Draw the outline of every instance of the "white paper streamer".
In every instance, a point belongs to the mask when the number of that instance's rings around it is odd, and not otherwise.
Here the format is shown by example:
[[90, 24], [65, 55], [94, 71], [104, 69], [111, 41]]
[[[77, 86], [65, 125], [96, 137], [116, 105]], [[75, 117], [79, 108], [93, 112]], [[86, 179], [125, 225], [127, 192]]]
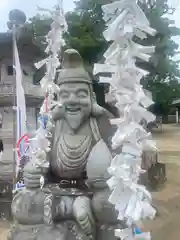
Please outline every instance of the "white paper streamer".
[[110, 83], [110, 93], [120, 114], [119, 118], [111, 120], [111, 124], [116, 125], [118, 129], [112, 138], [112, 148], [116, 148], [121, 147], [122, 152], [114, 158], [108, 171], [112, 177], [106, 182], [112, 191], [108, 201], [113, 204], [118, 212], [118, 219], [126, 222], [128, 228], [123, 230], [117, 229], [114, 234], [119, 238], [128, 240], [141, 239], [150, 239], [150, 233], [135, 234], [134, 227], [140, 220], [148, 217], [152, 219], [155, 215], [155, 211], [151, 205], [151, 196], [144, 186], [138, 184], [140, 174], [145, 171], [141, 169], [142, 161], [142, 156], [144, 149], [148, 150], [157, 148], [152, 140], [149, 132], [148, 134], [140, 123], [143, 118], [147, 123], [155, 120], [155, 116], [146, 110], [153, 102], [146, 95], [140, 83], [141, 78], [147, 75], [148, 72], [137, 67], [135, 62], [137, 57], [145, 61], [149, 61], [151, 55], [155, 49], [154, 46], [142, 46], [136, 43], [132, 40], [134, 36], [144, 39], [149, 34], [155, 35], [155, 30], [151, 28], [147, 19], [135, 0], [121, 0], [106, 5], [102, 7], [104, 14], [104, 19], [107, 23], [107, 28], [103, 34], [107, 41], [112, 41], [112, 43], [104, 55], [105, 60], [104, 64], [95, 64], [94, 69], [94, 74], [106, 72], [111, 73], [111, 77], [100, 77], [100, 82], [106, 83]]
[[[56, 76], [57, 69], [60, 65], [59, 59], [59, 55], [65, 43], [63, 36], [64, 32], [67, 31], [67, 24], [64, 15], [63, 8], [63, 4], [61, 0], [60, 3], [54, 11], [49, 10], [41, 8], [39, 8], [40, 11], [44, 11], [50, 13], [53, 21], [51, 25], [51, 29], [46, 37], [47, 46], [45, 51], [49, 56], [46, 58], [35, 64], [35, 67], [39, 69], [44, 65], [46, 65], [46, 73], [44, 77], [40, 81], [41, 86], [45, 93], [45, 97], [44, 101], [40, 110], [40, 117], [38, 122], [39, 124], [39, 128], [36, 133], [36, 136], [30, 139], [31, 155], [31, 160], [36, 167], [47, 168], [49, 167], [49, 162], [47, 158], [47, 154], [50, 150], [50, 142], [48, 139], [52, 137], [52, 134], [51, 134], [53, 126], [51, 114], [51, 109], [56, 106], [62, 105], [58, 102], [54, 101], [54, 93], [57, 93], [59, 91], [59, 87], [53, 82]], [[40, 182], [41, 187], [43, 187], [43, 177], [41, 177]]]

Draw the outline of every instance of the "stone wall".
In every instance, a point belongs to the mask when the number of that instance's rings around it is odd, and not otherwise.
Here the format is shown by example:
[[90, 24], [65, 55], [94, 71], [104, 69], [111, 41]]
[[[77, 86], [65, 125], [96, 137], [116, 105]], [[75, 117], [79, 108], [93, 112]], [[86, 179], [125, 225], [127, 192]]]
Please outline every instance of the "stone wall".
[[[3, 83], [13, 83], [14, 80], [14, 76], [10, 73], [8, 71], [8, 67], [12, 68], [12, 60], [8, 58], [3, 58], [0, 63], [0, 82]], [[34, 73], [32, 68], [30, 64], [23, 61], [21, 64], [23, 79], [24, 82], [31, 84], [33, 83], [33, 75]]]

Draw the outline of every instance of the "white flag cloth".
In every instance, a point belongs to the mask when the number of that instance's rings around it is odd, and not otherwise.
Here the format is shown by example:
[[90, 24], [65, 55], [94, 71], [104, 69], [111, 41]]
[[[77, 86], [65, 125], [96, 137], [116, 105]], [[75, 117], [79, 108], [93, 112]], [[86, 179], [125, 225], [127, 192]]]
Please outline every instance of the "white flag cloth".
[[[26, 107], [24, 90], [22, 84], [22, 73], [20, 63], [18, 50], [16, 40], [14, 40], [14, 62], [16, 74], [16, 89], [17, 107], [17, 134], [16, 138], [17, 142], [19, 141], [21, 137], [25, 135], [27, 133], [26, 122]], [[18, 161], [18, 156], [16, 160]], [[24, 149], [20, 150], [22, 152], [23, 150]]]

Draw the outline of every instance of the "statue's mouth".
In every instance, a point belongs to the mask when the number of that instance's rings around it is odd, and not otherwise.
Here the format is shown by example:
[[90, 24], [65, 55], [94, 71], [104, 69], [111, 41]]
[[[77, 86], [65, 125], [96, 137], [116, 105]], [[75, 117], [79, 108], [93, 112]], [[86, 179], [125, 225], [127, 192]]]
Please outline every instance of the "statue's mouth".
[[66, 111], [70, 114], [76, 114], [80, 112], [81, 110], [81, 108], [79, 107], [66, 107]]

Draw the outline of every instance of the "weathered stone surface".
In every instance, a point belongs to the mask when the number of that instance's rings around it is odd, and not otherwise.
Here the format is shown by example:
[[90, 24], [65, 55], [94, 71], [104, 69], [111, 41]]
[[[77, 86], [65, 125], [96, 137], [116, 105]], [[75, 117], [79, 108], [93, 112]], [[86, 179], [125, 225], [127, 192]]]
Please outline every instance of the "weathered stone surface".
[[110, 194], [110, 190], [107, 188], [101, 191], [96, 192], [93, 197], [92, 201], [92, 205], [93, 211], [95, 214], [97, 220], [102, 224], [109, 224], [114, 225], [112, 224], [117, 224], [117, 214], [115, 210], [113, 205], [111, 205], [108, 201]]
[[44, 222], [44, 208], [45, 194], [40, 190], [29, 190], [23, 189], [23, 190], [16, 194], [14, 197], [12, 204], [12, 212], [16, 220], [21, 224], [28, 225], [43, 224]]
[[[89, 240], [89, 238], [82, 233], [79, 227], [75, 222], [71, 221], [67, 221], [61, 224], [55, 225], [52, 227], [43, 225], [29, 226], [16, 225], [11, 231], [9, 235], [7, 240], [60, 240]], [[96, 238], [98, 240], [117, 240], [117, 239], [114, 235], [114, 230], [117, 228], [121, 228], [121, 226], [119, 225], [97, 225], [97, 229]]]
[[79, 229], [76, 223], [74, 222], [67, 221], [67, 222], [60, 224], [52, 226], [40, 225], [28, 226], [16, 225], [14, 229], [12, 229], [11, 233], [8, 239], [9, 240], [58, 240], [71, 240], [78, 239], [77, 237], [81, 238], [83, 240], [88, 240], [86, 236], [79, 232]]
[[[66, 50], [63, 64], [64, 68], [60, 72], [58, 82], [60, 89], [57, 99], [63, 106], [56, 106], [52, 111], [52, 118], [55, 124], [52, 134], [51, 151], [48, 156], [50, 163], [48, 174], [40, 167], [35, 167], [31, 162], [26, 165], [24, 173], [25, 184], [26, 188], [22, 191], [15, 195], [12, 206], [13, 214], [18, 223], [12, 233], [10, 240], [44, 240], [48, 239], [73, 240], [77, 239], [88, 240], [114, 240], [114, 230], [117, 226], [118, 222], [116, 213], [112, 205], [108, 203], [108, 198], [110, 193], [106, 182], [109, 177], [107, 170], [111, 163], [112, 157], [109, 142], [110, 131], [112, 133], [107, 115], [107, 111], [97, 104], [93, 91], [91, 79], [85, 71], [82, 65], [82, 60], [79, 54], [74, 50]], [[46, 184], [44, 188], [40, 190], [40, 179], [42, 174], [46, 180]], [[107, 131], [102, 134], [102, 125], [107, 127]]]

